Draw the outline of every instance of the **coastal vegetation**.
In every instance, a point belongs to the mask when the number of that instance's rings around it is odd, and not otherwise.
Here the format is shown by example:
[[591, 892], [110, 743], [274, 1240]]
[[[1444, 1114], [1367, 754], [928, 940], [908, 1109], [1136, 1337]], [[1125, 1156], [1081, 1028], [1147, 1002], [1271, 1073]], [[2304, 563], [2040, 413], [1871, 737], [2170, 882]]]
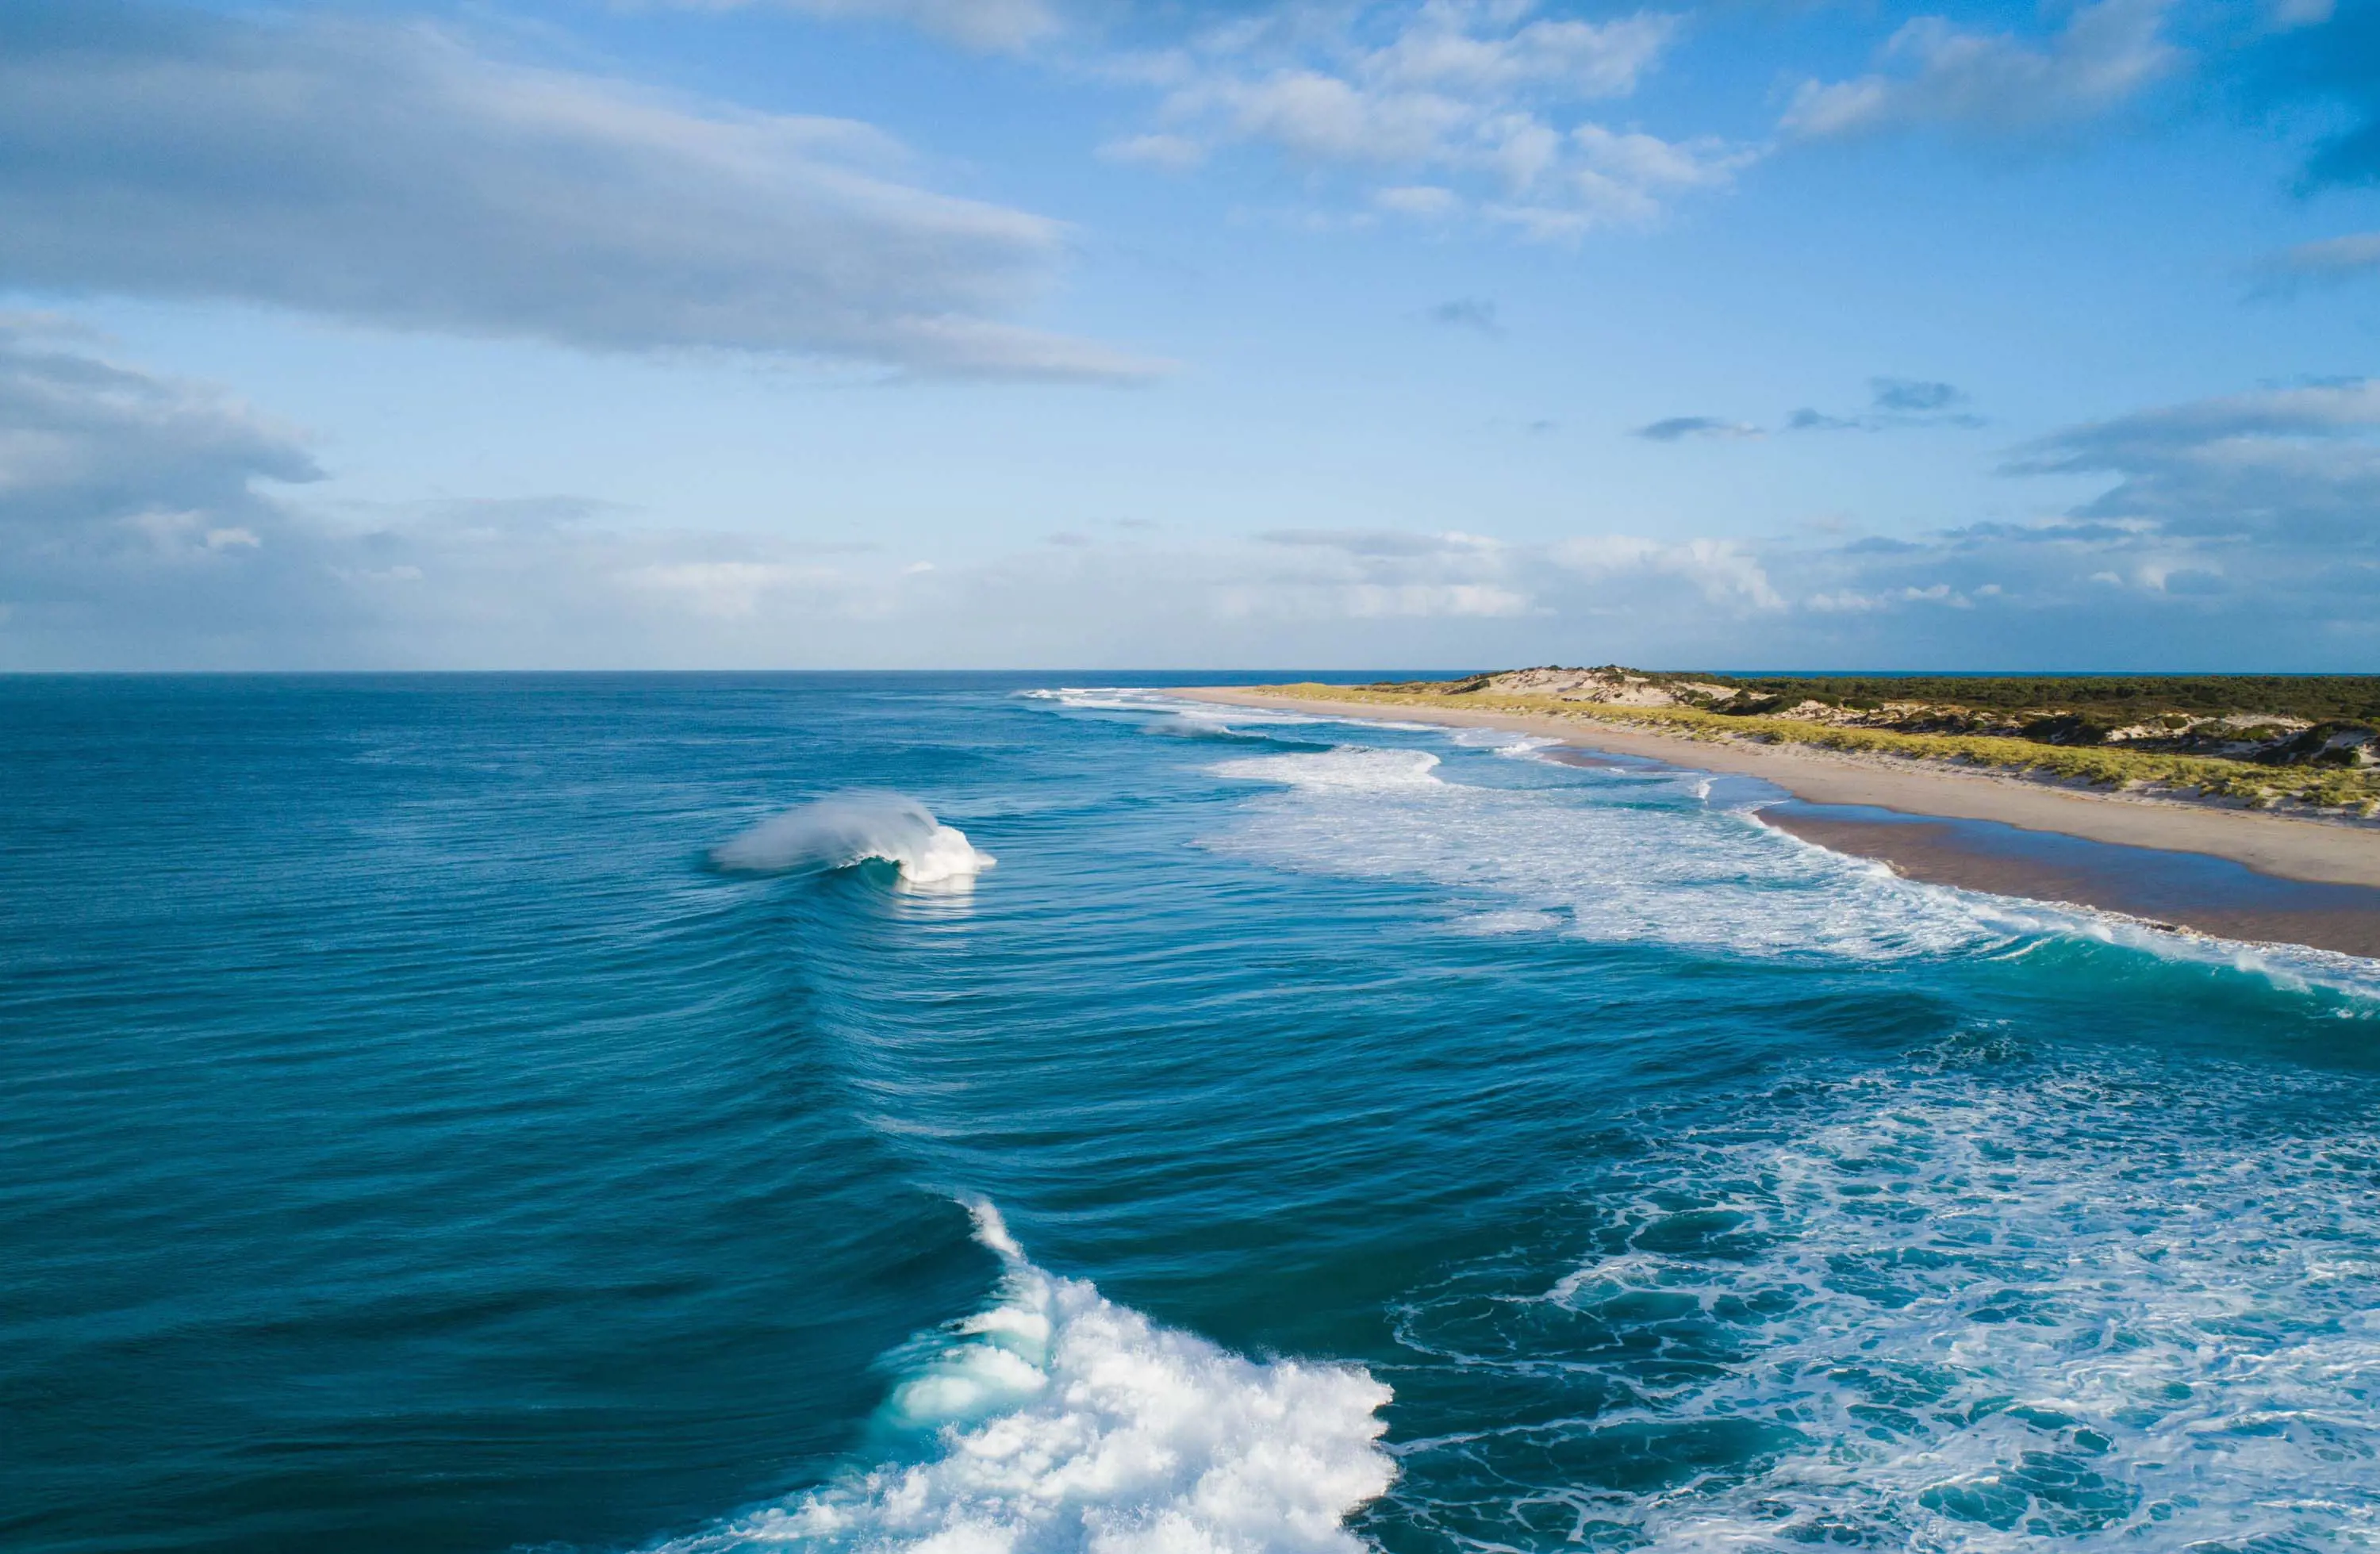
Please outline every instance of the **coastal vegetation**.
[[1451, 705], [1483, 710], [1622, 724], [1701, 740], [1804, 746], [1861, 756], [1938, 762], [2051, 782], [2244, 805], [2380, 815], [2380, 676], [1994, 677], [1748, 676], [1636, 671], [1613, 665], [1583, 670], [1551, 666], [1434, 682], [1384, 683], [1357, 687], [1304, 685], [1271, 687], [1278, 694], [1402, 706]]

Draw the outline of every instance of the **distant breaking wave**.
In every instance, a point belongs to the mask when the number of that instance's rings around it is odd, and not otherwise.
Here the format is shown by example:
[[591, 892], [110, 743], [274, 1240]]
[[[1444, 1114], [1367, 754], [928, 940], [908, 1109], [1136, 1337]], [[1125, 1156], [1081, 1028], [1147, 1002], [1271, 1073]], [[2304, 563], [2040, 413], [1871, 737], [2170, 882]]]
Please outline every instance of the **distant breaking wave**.
[[896, 1436], [929, 1444], [924, 1461], [879, 1464], [734, 1524], [666, 1545], [657, 1554], [732, 1554], [751, 1549], [989, 1554], [1148, 1554], [1231, 1549], [1237, 1554], [1357, 1554], [1367, 1547], [1345, 1527], [1345, 1517], [1388, 1491], [1395, 1472], [1378, 1439], [1390, 1390], [1359, 1366], [1280, 1360], [1261, 1365], [1105, 1299], [1091, 1283], [1055, 1276], [1030, 1263], [990, 1203], [974, 1203], [975, 1238], [1000, 1257], [1005, 1268], [992, 1304], [919, 1344], [880, 1421]]
[[919, 886], [963, 886], [997, 861], [975, 848], [960, 830], [941, 823], [922, 803], [893, 794], [845, 793], [795, 807], [755, 826], [712, 849], [709, 858], [718, 868], [748, 873], [780, 873], [833, 869], [876, 859], [896, 865], [904, 883]]

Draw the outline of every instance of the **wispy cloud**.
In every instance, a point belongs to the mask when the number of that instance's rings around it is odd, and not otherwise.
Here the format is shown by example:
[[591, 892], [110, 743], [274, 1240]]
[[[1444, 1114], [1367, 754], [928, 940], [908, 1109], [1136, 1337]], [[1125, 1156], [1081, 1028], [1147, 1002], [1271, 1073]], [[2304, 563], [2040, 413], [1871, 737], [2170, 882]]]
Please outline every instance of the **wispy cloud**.
[[1062, 19], [1058, 9], [1045, 0], [661, 0], [687, 9], [718, 10], [772, 7], [833, 19], [883, 20], [909, 25], [969, 48], [1003, 53], [1020, 52], [1060, 32]]
[[1117, 164], [1150, 166], [1180, 172], [1195, 167], [1206, 161], [1208, 149], [1198, 140], [1181, 135], [1152, 133], [1131, 136], [1106, 142], [1097, 150], [1100, 159]]
[[1668, 418], [1634, 429], [1633, 435], [1649, 441], [1670, 443], [1694, 438], [1727, 440], [1755, 438], [1765, 434], [1758, 426], [1708, 416], [1694, 415]]
[[1494, 336], [1502, 334], [1496, 303], [1488, 299], [1465, 297], [1448, 300], [1426, 310], [1425, 317], [1433, 323]]
[[2074, 514], [2077, 518], [2137, 524], [2165, 535], [2365, 550], [2380, 549], [2380, 383], [2358, 380], [2270, 390], [2166, 407], [2069, 429], [2020, 448], [2005, 467], [2012, 474], [2112, 475], [2115, 485]]
[[2380, 233], [2358, 233], [2298, 245], [2265, 257], [2254, 267], [2260, 293], [2286, 295], [2306, 285], [2336, 285], [2380, 273]]
[[2183, 55], [2162, 32], [2172, 0], [2099, 0], [2078, 6], [2061, 31], [2034, 43], [2010, 34], [1964, 30], [1941, 16], [1913, 18], [1895, 32], [1883, 50], [1884, 70], [1845, 81], [1805, 80], [1797, 91], [1780, 126], [1791, 137], [1817, 140], [1929, 127], [1998, 135], [2040, 132], [2086, 121], [2116, 108], [2179, 67]]
[[714, 348], [862, 360], [922, 373], [1105, 379], [1144, 377], [1155, 365], [1098, 344], [1009, 322], [1055, 275], [1069, 241], [1061, 225], [1025, 212], [930, 192], [899, 177], [901, 149], [853, 121], [774, 115], [664, 98], [602, 77], [499, 62], [435, 30], [330, 17], [258, 22], [200, 12], [27, 0], [0, 14], [0, 285], [39, 291], [248, 300], [403, 329], [532, 337], [601, 349]]
[[1871, 399], [1867, 411], [1854, 415], [1831, 414], [1809, 407], [1797, 408], [1787, 419], [1782, 429], [1788, 432], [1852, 431], [1873, 431], [1946, 427], [1973, 429], [1986, 424], [1964, 407], [1970, 402], [1966, 393], [1945, 382], [1887, 377], [1870, 379]]

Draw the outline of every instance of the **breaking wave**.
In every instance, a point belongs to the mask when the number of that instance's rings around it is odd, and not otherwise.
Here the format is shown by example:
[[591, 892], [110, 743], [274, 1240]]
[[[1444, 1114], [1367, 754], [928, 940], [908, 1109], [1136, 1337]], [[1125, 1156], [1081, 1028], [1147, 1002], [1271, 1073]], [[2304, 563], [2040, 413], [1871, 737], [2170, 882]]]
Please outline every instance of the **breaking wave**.
[[905, 884], [925, 887], [963, 886], [997, 861], [976, 849], [961, 831], [940, 822], [923, 804], [898, 795], [849, 793], [801, 805], [765, 820], [710, 850], [712, 865], [735, 872], [780, 873], [833, 869], [872, 860], [894, 863]]
[[[1443, 778], [1439, 757], [1424, 750], [1342, 746], [1326, 752], [1249, 757], [1209, 768], [1229, 780], [1271, 783], [1285, 791], [1257, 800], [1234, 831], [1208, 841], [1215, 848], [1302, 869], [1357, 877], [1418, 879], [1489, 898], [1464, 904], [1501, 923], [1524, 922], [1605, 941], [1652, 941], [1755, 953], [1877, 957], [1989, 951], [2064, 921], [2061, 914], [1906, 881], [1883, 866], [1807, 846], [1709, 801], [1708, 780], [1701, 772], [1619, 771], [1557, 785], [1481, 786]], [[1488, 746], [1481, 752], [1527, 757], [1537, 747], [1517, 742]]]
[[989, 1307], [916, 1344], [879, 1423], [895, 1442], [909, 1442], [919, 1460], [886, 1462], [732, 1524], [667, 1545], [661, 1554], [723, 1554], [767, 1548], [896, 1554], [1356, 1554], [1367, 1547], [1345, 1527], [1345, 1518], [1389, 1489], [1394, 1468], [1379, 1443], [1390, 1390], [1360, 1367], [1293, 1361], [1253, 1362], [1103, 1298], [1092, 1284], [1050, 1274], [1027, 1260], [990, 1204], [972, 1204], [977, 1239], [1002, 1259], [1003, 1276]]
[[2216, 1069], [2179, 1084], [2161, 1074], [1985, 1073], [2012, 1060], [1984, 1034], [1953, 1044], [1925, 1071], [1788, 1087], [1732, 1123], [1679, 1127], [1595, 1189], [1594, 1251], [1549, 1282], [1537, 1255], [1488, 1262], [1411, 1300], [1399, 1318], [1402, 1342], [1438, 1368], [1439, 1402], [1477, 1427], [1398, 1447], [1407, 1477], [1379, 1515], [1470, 1548], [1506, 1547], [1523, 1526], [1557, 1544], [1661, 1551], [1844, 1547], [1938, 1550], [2147, 1548], [2268, 1553], [2380, 1544], [2380, 1314], [2369, 1227], [2380, 1214], [2380, 1141], [2366, 1087]]

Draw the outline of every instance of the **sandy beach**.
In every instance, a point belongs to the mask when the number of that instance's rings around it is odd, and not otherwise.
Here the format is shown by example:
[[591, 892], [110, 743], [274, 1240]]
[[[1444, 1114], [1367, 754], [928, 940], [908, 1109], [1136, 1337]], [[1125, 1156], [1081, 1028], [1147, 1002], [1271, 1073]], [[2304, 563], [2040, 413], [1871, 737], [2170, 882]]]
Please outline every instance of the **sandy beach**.
[[2070, 856], [2048, 862], [1992, 847], [1984, 836], [1783, 810], [1763, 818], [1817, 844], [1885, 861], [1913, 878], [1998, 893], [2067, 902], [2155, 918], [2223, 937], [2292, 941], [2366, 955], [2380, 954], [2380, 830], [2175, 802], [2082, 793], [2010, 778], [1846, 757], [1807, 747], [1706, 742], [1589, 721], [1445, 708], [1285, 697], [1231, 687], [1196, 687], [1171, 693], [1210, 702], [1367, 720], [1496, 728], [1544, 735], [1572, 746], [1766, 780], [1809, 805], [1856, 807], [1944, 821], [1976, 821], [2131, 849], [2225, 860], [2275, 880], [2358, 890], [2322, 890], [2295, 904], [2260, 900], [2250, 908], [2216, 878], [2196, 892], [2144, 891], [2117, 853], [2093, 862]]

